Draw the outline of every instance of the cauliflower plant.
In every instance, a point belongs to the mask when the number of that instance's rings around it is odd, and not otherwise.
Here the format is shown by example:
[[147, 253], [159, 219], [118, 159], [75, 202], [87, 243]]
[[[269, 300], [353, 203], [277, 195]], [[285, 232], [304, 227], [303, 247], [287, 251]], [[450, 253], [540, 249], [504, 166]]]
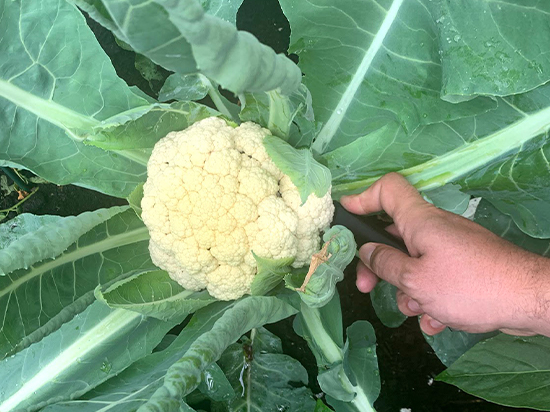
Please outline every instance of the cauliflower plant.
[[252, 252], [261, 257], [275, 259], [294, 257], [293, 267], [301, 267], [309, 263], [311, 256], [320, 248], [320, 232], [330, 224], [335, 210], [329, 193], [319, 199], [312, 193], [302, 206], [297, 187], [281, 172], [268, 156], [261, 140], [271, 132], [250, 121], [234, 128], [219, 118], [211, 116], [182, 131], [170, 133], [155, 145], [147, 166], [148, 177], [144, 187], [144, 196], [141, 204], [143, 220], [150, 232], [150, 249], [152, 261], [186, 289], [199, 290], [206, 288], [211, 295], [221, 300], [236, 299], [249, 292], [251, 283], [257, 271], [257, 265]]

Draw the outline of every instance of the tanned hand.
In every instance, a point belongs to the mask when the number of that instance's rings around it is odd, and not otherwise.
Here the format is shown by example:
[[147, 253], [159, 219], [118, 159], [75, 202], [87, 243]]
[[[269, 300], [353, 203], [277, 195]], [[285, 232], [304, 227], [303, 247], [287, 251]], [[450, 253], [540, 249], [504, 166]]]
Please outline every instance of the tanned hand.
[[383, 177], [361, 194], [343, 197], [340, 201], [344, 207], [352, 213], [363, 214], [384, 211], [393, 218], [394, 224], [388, 228], [389, 232], [402, 239], [409, 250], [410, 256], [387, 245], [368, 243], [359, 248], [360, 260], [357, 269], [357, 288], [365, 294], [373, 289], [379, 279], [386, 280], [399, 288], [397, 296], [399, 309], [407, 316], [421, 316], [420, 325], [424, 332], [431, 335], [439, 333], [447, 326], [469, 332], [485, 332], [497, 329], [509, 334], [522, 335], [542, 334], [550, 337], [550, 259], [524, 250], [501, 238], [479, 225], [465, 218], [437, 208], [424, 200], [414, 187], [398, 174], [392, 173]]

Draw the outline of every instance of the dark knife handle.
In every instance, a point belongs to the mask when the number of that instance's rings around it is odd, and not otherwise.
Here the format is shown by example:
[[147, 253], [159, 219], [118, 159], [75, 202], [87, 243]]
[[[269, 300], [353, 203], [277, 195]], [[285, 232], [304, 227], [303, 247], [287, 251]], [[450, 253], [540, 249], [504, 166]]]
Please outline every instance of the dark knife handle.
[[369, 242], [374, 242], [388, 245], [408, 254], [408, 251], [404, 243], [390, 234], [385, 230], [386, 224], [377, 218], [377, 216], [361, 216], [353, 214], [347, 211], [340, 203], [335, 201], [335, 211], [333, 224], [339, 224], [347, 227], [352, 232], [359, 248], [363, 244]]

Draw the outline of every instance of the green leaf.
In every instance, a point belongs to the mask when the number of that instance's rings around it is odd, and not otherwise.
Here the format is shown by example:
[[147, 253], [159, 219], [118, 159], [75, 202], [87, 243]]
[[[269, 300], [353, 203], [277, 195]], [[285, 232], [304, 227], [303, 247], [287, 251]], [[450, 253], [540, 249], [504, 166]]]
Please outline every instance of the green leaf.
[[[343, 271], [355, 257], [357, 246], [353, 235], [346, 227], [339, 225], [335, 225], [323, 234], [323, 238], [324, 242], [330, 242], [328, 246], [327, 253], [330, 257], [316, 269], [306, 286], [305, 292], [298, 291], [300, 297], [304, 303], [311, 307], [321, 307], [330, 302], [334, 295], [336, 290], [336, 284], [343, 279], [344, 275]], [[298, 283], [293, 276], [288, 275], [284, 278], [290, 288], [298, 288], [301, 284], [301, 278]]]
[[121, 309], [112, 310], [100, 303], [96, 302], [46, 338], [4, 361], [0, 370], [0, 377], [3, 381], [0, 408], [5, 411], [14, 410], [38, 410], [48, 404], [80, 396], [104, 381], [114, 376], [138, 359], [149, 354], [160, 341], [167, 331], [183, 320], [184, 316], [172, 322], [164, 322], [150, 318], [146, 318], [139, 314]]
[[127, 207], [114, 207], [109, 209], [102, 209], [92, 212], [85, 212], [77, 216], [70, 216], [63, 218], [56, 216], [50, 216], [40, 217], [29, 214], [23, 214], [4, 224], [0, 225], [0, 243], [3, 247], [0, 251], [0, 276], [4, 276], [9, 273], [19, 269], [26, 269], [36, 263], [57, 257], [81, 236], [96, 226], [116, 215], [125, 211]]
[[127, 200], [129, 204], [136, 214], [137, 216], [141, 218], [142, 209], [141, 206], [141, 201], [143, 197], [143, 183], [136, 186], [136, 187], [130, 194], [127, 198]]
[[492, 338], [479, 343], [467, 352], [450, 367], [435, 379], [455, 385], [466, 392], [498, 404], [514, 407], [526, 407], [541, 410], [550, 410], [550, 394], [547, 388], [550, 384], [550, 364], [548, 354], [550, 350], [550, 339], [542, 336], [526, 337], [516, 337], [504, 334], [500, 334]]
[[323, 372], [320, 372], [318, 376], [318, 380], [320, 387], [325, 394], [331, 398], [345, 402], [351, 402], [355, 397], [355, 393], [352, 385], [347, 377], [342, 364], [339, 364]]
[[329, 407], [325, 405], [321, 399], [318, 399], [316, 403], [315, 408], [313, 412], [330, 412], [332, 411]]
[[369, 136], [360, 139], [325, 156], [333, 177], [333, 197], [354, 191], [361, 191], [389, 171], [398, 171], [420, 190], [425, 191], [435, 189], [449, 183], [456, 183], [465, 193], [486, 198], [503, 213], [511, 215], [518, 226], [525, 232], [534, 237], [550, 237], [550, 217], [546, 206], [550, 201], [550, 167], [546, 159], [550, 156], [550, 145], [545, 133], [550, 127], [550, 108], [548, 104], [550, 93], [550, 85], [546, 85], [526, 94], [496, 99], [499, 104], [498, 109], [475, 117], [421, 127], [409, 136], [399, 127], [388, 126], [375, 132], [368, 151], [359, 152], [360, 143], [367, 144]]
[[376, 350], [376, 339], [375, 332], [371, 324], [366, 321], [357, 321], [345, 330], [347, 338], [344, 354], [344, 368], [353, 385], [361, 387], [372, 406], [374, 402], [379, 396], [381, 387]]
[[393, 285], [383, 280], [381, 280], [370, 293], [370, 296], [373, 307], [377, 316], [386, 327], [395, 328], [399, 327], [407, 318], [398, 308], [396, 296], [397, 288]]
[[307, 387], [308, 377], [306, 369], [296, 360], [282, 353], [282, 345], [280, 339], [263, 328], [253, 329], [250, 339], [244, 338], [242, 344], [233, 344], [227, 349], [218, 362], [232, 384], [237, 397], [228, 404], [228, 411], [279, 411], [284, 410], [300, 412], [311, 412], [316, 405], [311, 390]]
[[[141, 112], [136, 114], [135, 118], [128, 118], [128, 114], [113, 117], [94, 128], [93, 134], [87, 136], [85, 143], [109, 150], [119, 150], [152, 149], [156, 143], [170, 132], [183, 130], [199, 120], [214, 116], [220, 116], [219, 112], [206, 106], [193, 102], [176, 102], [169, 105], [165, 104], [154, 104], [146, 108]], [[143, 153], [143, 163], [146, 164], [150, 153]]]
[[[320, 373], [318, 379], [323, 390], [329, 395], [327, 399], [337, 411], [373, 412], [372, 404], [375, 399], [368, 396], [376, 396], [380, 387], [379, 380], [376, 374], [376, 355], [373, 349], [375, 343], [372, 328], [368, 323], [359, 323], [351, 328], [345, 348], [342, 342], [341, 313], [337, 294], [330, 303], [321, 309], [309, 307], [302, 301], [300, 314], [296, 317], [295, 326], [296, 332], [305, 339], [316, 358]], [[367, 362], [370, 366], [363, 370], [361, 364], [356, 361]], [[334, 321], [326, 323], [326, 313]], [[350, 362], [357, 363], [351, 368]], [[370, 379], [374, 376], [374, 382]], [[340, 319], [334, 322], [336, 318]]]
[[309, 195], [313, 193], [320, 198], [324, 196], [329, 190], [331, 186], [331, 175], [328, 168], [316, 161], [313, 157], [312, 152], [308, 149], [296, 149], [278, 137], [272, 136], [266, 136], [263, 141], [264, 146], [268, 154], [273, 161], [282, 172], [290, 177], [291, 181], [299, 190], [302, 203], [305, 203]]
[[311, 94], [305, 85], [301, 84], [300, 87], [289, 96], [286, 96], [274, 91], [263, 93], [247, 93], [240, 96], [242, 109], [239, 115], [243, 121], [252, 121], [270, 130], [272, 134], [283, 139], [295, 147], [309, 147], [317, 131], [314, 119]]
[[331, 2], [327, 4], [317, 1], [296, 3], [292, 0], [280, 0], [282, 8], [291, 25], [291, 44], [289, 52], [299, 54], [299, 65], [304, 75], [304, 82], [312, 93], [316, 118], [323, 126], [312, 147], [319, 154], [348, 143], [391, 122], [399, 123], [409, 133], [415, 130], [418, 126], [475, 115], [496, 108], [496, 102], [483, 98], [457, 105], [441, 101], [440, 94], [442, 74], [439, 51], [440, 47], [433, 18], [425, 2], [396, 0], [383, 2], [356, 0], [344, 2]]
[[285, 95], [292, 93], [299, 85], [301, 81], [301, 73], [297, 66], [289, 59], [283, 55], [278, 55], [270, 48], [260, 43], [254, 36], [247, 32], [237, 31], [234, 25], [205, 13], [199, 3], [194, 0], [190, 0], [186, 2], [172, 1], [158, 1], [166, 11], [169, 19], [179, 30], [181, 34], [191, 45], [194, 57], [201, 72], [224, 88], [237, 94], [249, 91], [256, 92], [278, 89]]
[[[237, 31], [235, 25], [223, 19], [230, 13], [219, 13], [221, 18], [205, 13], [199, 2], [195, 0], [183, 2], [170, 1], [154, 2], [139, 0], [131, 3], [103, 0], [100, 4], [109, 15], [106, 20], [100, 12], [92, 14], [118, 37], [132, 46], [135, 51], [144, 55], [165, 68], [180, 74], [196, 73], [199, 67], [202, 73], [226, 89], [238, 93], [249, 91], [266, 91], [280, 88], [283, 93], [289, 94], [299, 86], [301, 79], [301, 72], [295, 64], [283, 55], [278, 55], [270, 48], [261, 44], [255, 37], [248, 33]], [[76, 0], [76, 4], [86, 3], [89, 10], [92, 0]], [[205, 2], [204, 4], [214, 8], [222, 2]]]
[[234, 307], [226, 311], [222, 317], [215, 323], [211, 330], [200, 336], [189, 348], [183, 357], [168, 369], [163, 386], [158, 389], [145, 405], [140, 408], [143, 412], [156, 410], [161, 404], [166, 411], [178, 411], [181, 399], [192, 391], [199, 385], [202, 373], [210, 364], [218, 360], [228, 346], [235, 342], [245, 333], [254, 328], [286, 318], [297, 312], [293, 307], [274, 297], [246, 297], [237, 302]]
[[[150, 259], [148, 248], [149, 235], [147, 229], [131, 209], [117, 214], [112, 212], [121, 212], [120, 208], [115, 208], [110, 211], [88, 212], [77, 217], [64, 218], [55, 224], [57, 229], [47, 226], [48, 235], [36, 238], [32, 232], [22, 236], [14, 242], [19, 248], [9, 247], [15, 257], [22, 252], [33, 250], [34, 243], [40, 245], [42, 252], [48, 248], [45, 259], [8, 273], [0, 279], [0, 323], [2, 327], [0, 333], [0, 356], [4, 357], [30, 345], [56, 329], [91, 303], [94, 298], [93, 293], [98, 284], [106, 285], [133, 273], [155, 269]], [[95, 213], [102, 217], [91, 230], [85, 231], [90, 225], [91, 216]], [[74, 224], [63, 225], [66, 218]], [[68, 228], [75, 230], [79, 228], [82, 232], [71, 232]]]
[[283, 279], [285, 275], [289, 273], [292, 269], [290, 266], [294, 260], [294, 258], [273, 259], [263, 258], [258, 256], [252, 252], [257, 264], [257, 274], [255, 275], [251, 285], [251, 295], [264, 295], [277, 286]]
[[341, 358], [344, 342], [342, 320], [342, 315], [339, 296], [337, 290], [330, 302], [321, 308], [311, 309], [305, 309], [305, 303], [301, 302], [301, 311], [296, 317], [293, 324], [294, 329], [296, 333], [307, 341], [317, 361], [317, 365], [321, 368], [325, 368], [336, 362]]
[[198, 337], [210, 330], [215, 323], [229, 309], [235, 306], [236, 302], [217, 302], [198, 311], [169, 347], [160, 352], [156, 352], [142, 358], [117, 375], [108, 380], [79, 399], [65, 402], [45, 408], [43, 412], [88, 412], [99, 411], [106, 407], [112, 412], [127, 412], [130, 407], [136, 409], [143, 405], [146, 401], [162, 383], [164, 377], [170, 366], [180, 359]]
[[122, 197], [130, 193], [137, 183], [144, 180], [145, 165], [125, 152], [110, 153], [82, 144], [83, 137], [102, 121], [125, 111], [148, 105], [147, 100], [137, 96], [116, 74], [107, 55], [102, 50], [78, 9], [62, 0], [41, 0], [39, 8], [36, 3], [1, 0], [0, 30], [4, 40], [0, 45], [0, 54], [10, 55], [10, 59], [0, 63], [0, 122], [9, 126], [0, 136], [0, 147], [6, 148], [0, 152], [0, 166], [15, 166], [25, 168], [50, 181], [59, 184], [73, 183]]
[[149, 83], [149, 87], [153, 90], [155, 89], [154, 83], [158, 83], [163, 81], [165, 77], [164, 73], [160, 70], [163, 70], [148, 58], [140, 54], [136, 54], [135, 59], [135, 67], [140, 73], [143, 78]]
[[467, 210], [471, 196], [460, 191], [460, 187], [458, 185], [448, 184], [439, 188], [423, 193], [425, 199], [440, 208], [456, 214], [462, 215]]
[[425, 339], [430, 345], [441, 362], [446, 366], [450, 366], [466, 352], [479, 342], [492, 337], [499, 333], [497, 331], [493, 332], [476, 334], [445, 328], [443, 331], [435, 335], [431, 336], [424, 334]]
[[482, 199], [477, 208], [474, 219], [476, 223], [480, 224], [498, 235], [519, 246], [525, 249], [543, 256], [550, 257], [550, 240], [546, 239], [538, 239], [528, 236], [517, 227], [511, 217], [502, 213], [487, 201]]
[[209, 398], [215, 401], [220, 402], [229, 401], [235, 397], [236, 393], [224, 372], [217, 363], [212, 363], [205, 371], [198, 387], [198, 389]]
[[[550, 28], [547, 24], [549, 9], [547, 4], [517, 0], [495, 3], [488, 1], [461, 0], [450, 2], [437, 2], [430, 4], [434, 11], [440, 40], [442, 63], [442, 99], [452, 102], [468, 100], [480, 95], [492, 95], [503, 96], [525, 92], [534, 89], [550, 80], [550, 57], [544, 52], [550, 39]], [[536, 33], [536, 36], [522, 36], [517, 33]]]
[[173, 280], [169, 276], [165, 271], [157, 270], [143, 273], [139, 273], [114, 283], [104, 291], [96, 290], [96, 296], [112, 308], [122, 308], [167, 321], [187, 315], [216, 301], [205, 291], [194, 291], [186, 290]]
[[203, 99], [208, 94], [209, 86], [205, 81], [206, 79], [203, 75], [194, 73], [192, 74], [181, 75], [176, 73], [169, 76], [162, 87], [159, 94], [159, 101], [165, 102], [171, 100], [182, 100], [186, 101]]

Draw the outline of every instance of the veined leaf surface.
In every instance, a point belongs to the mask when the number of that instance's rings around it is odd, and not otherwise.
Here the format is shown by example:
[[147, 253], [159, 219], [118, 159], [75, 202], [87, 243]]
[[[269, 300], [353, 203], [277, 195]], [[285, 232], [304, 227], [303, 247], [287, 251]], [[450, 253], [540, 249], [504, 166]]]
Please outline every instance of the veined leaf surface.
[[[39, 340], [81, 311], [94, 300], [93, 291], [100, 284], [107, 284], [131, 273], [156, 269], [150, 259], [148, 248], [149, 235], [147, 229], [131, 209], [109, 218], [108, 214], [92, 229], [84, 233], [80, 233], [76, 242], [67, 247], [64, 242], [62, 229], [57, 238], [51, 235], [48, 239], [51, 254], [47, 258], [8, 273], [0, 279], [0, 356], [4, 357], [21, 349]], [[16, 250], [19, 254], [27, 243], [31, 249], [36, 240], [31, 233], [17, 240], [19, 246]], [[82, 214], [82, 227], [86, 228], [86, 221], [90, 214]]]
[[106, 152], [83, 144], [82, 137], [101, 121], [121, 112], [149, 104], [146, 100], [136, 95], [116, 74], [109, 59], [102, 50], [78, 9], [62, 0], [1, 0], [0, 31], [3, 40], [0, 44], [0, 54], [11, 57], [0, 60], [0, 123], [6, 126], [0, 134], [0, 164], [27, 168], [50, 181], [60, 184], [74, 183], [121, 197], [127, 195], [139, 182], [144, 180], [145, 166], [127, 153]]
[[477, 99], [467, 104], [455, 105], [441, 101], [440, 94], [442, 72], [439, 53], [439, 42], [433, 18], [427, 5], [428, 1], [378, 0], [357, 0], [342, 2], [330, 2], [323, 0], [296, 2], [292, 0], [280, 0], [283, 10], [290, 22], [292, 31], [290, 52], [296, 52], [300, 58], [299, 66], [305, 74], [304, 82], [311, 91], [316, 118], [323, 126], [313, 145], [315, 152], [322, 153], [348, 143], [390, 122], [397, 122], [409, 133], [421, 125], [471, 116], [495, 108], [497, 104], [489, 99]]
[[149, 354], [160, 341], [167, 331], [183, 320], [185, 314], [180, 315], [178, 319], [166, 322], [151, 318], [146, 318], [138, 313], [121, 309], [111, 309], [100, 302], [95, 302], [83, 312], [77, 315], [55, 332], [3, 362], [0, 371], [0, 378], [3, 382], [0, 398], [0, 407], [1, 411], [24, 410], [31, 411], [40, 409], [48, 404], [82, 395], [102, 382], [116, 375], [137, 360]]

